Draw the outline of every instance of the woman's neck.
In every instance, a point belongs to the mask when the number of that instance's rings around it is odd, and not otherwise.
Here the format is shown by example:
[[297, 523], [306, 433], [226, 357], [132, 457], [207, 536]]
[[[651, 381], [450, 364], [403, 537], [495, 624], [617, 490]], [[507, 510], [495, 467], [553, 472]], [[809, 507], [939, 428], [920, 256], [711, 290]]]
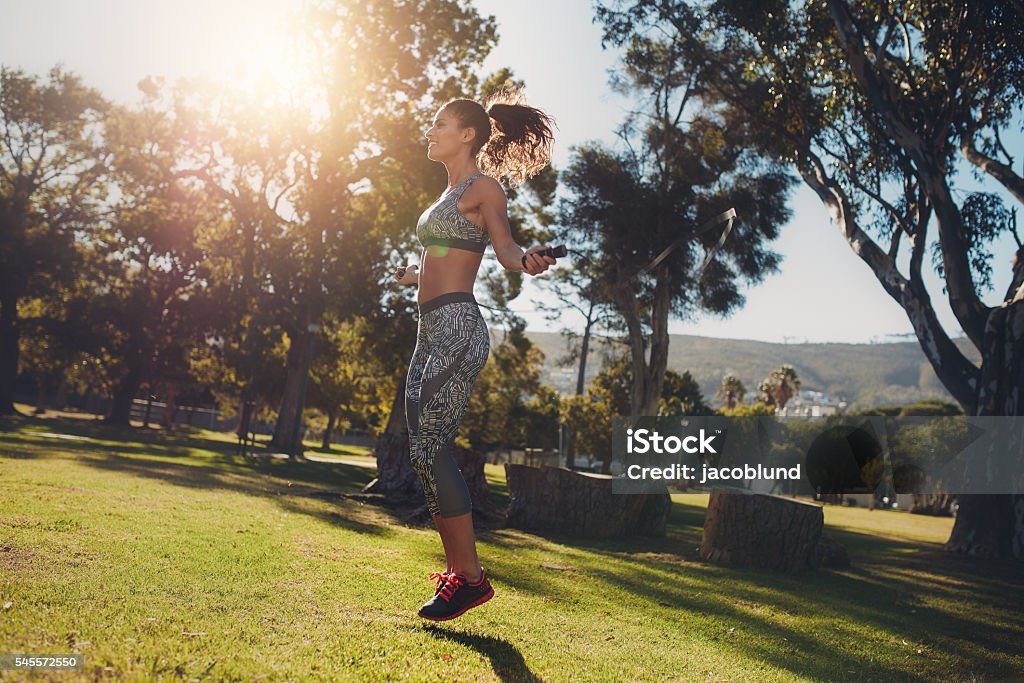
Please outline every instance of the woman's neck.
[[448, 175], [448, 185], [449, 189], [453, 188], [470, 177], [479, 172], [474, 161], [469, 159], [450, 165], [445, 164]]

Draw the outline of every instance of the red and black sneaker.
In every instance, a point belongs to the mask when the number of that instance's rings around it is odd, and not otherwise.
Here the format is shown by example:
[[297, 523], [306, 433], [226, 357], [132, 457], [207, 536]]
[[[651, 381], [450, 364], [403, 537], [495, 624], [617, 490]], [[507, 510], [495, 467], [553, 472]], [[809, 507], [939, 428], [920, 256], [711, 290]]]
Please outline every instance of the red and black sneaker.
[[478, 582], [469, 583], [464, 575], [453, 573], [447, 575], [443, 584], [433, 598], [422, 606], [417, 614], [423, 618], [434, 621], [442, 621], [456, 618], [472, 608], [481, 605], [493, 597], [494, 592], [484, 570]]
[[433, 572], [429, 574], [429, 578], [435, 581], [435, 596], [439, 593], [441, 589], [447, 581], [447, 577], [452, 573], [449, 569], [443, 572]]

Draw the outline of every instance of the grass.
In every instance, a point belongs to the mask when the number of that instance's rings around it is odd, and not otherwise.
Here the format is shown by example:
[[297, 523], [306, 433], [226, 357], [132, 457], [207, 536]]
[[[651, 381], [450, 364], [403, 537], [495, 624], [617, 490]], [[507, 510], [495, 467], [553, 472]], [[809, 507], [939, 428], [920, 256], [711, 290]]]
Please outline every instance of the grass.
[[[414, 612], [433, 590], [426, 573], [444, 564], [439, 541], [433, 529], [406, 526], [388, 510], [340, 495], [358, 491], [373, 475], [373, 469], [343, 462], [246, 461], [234, 455], [230, 436], [198, 431], [170, 435], [154, 430], [115, 430], [90, 420], [20, 418], [0, 424], [0, 525], [0, 653], [84, 653], [84, 671], [34, 672], [30, 680], [412, 680], [416, 681], [821, 680], [980, 680], [1024, 673], [1024, 616], [1020, 566], [985, 563], [940, 552], [953, 520], [854, 508], [826, 507], [828, 530], [851, 550], [851, 568], [793, 577], [707, 565], [697, 559], [706, 495], [676, 495], [667, 538], [580, 543], [505, 529], [481, 530], [479, 551], [498, 592], [493, 601], [444, 626], [421, 622]], [[496, 501], [508, 501], [501, 467], [487, 466]], [[0, 680], [18, 680], [13, 671], [0, 671]], [[351, 448], [343, 460], [367, 456]]]

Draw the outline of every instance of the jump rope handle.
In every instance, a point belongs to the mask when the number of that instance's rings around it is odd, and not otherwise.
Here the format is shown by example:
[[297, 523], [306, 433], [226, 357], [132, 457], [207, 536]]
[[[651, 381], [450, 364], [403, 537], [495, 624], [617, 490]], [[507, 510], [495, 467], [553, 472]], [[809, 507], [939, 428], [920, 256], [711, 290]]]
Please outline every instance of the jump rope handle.
[[[567, 256], [567, 249], [565, 245], [559, 245], [554, 247], [550, 247], [533, 253], [542, 256], [549, 256], [553, 258], [561, 258]], [[526, 266], [526, 258], [527, 254], [523, 254], [522, 259], [522, 264], [525, 271]]]

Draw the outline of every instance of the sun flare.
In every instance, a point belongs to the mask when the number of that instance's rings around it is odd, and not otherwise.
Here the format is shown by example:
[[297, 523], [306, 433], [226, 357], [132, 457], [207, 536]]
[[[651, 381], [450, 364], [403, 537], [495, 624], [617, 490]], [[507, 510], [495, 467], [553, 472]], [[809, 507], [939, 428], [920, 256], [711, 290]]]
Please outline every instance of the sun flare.
[[308, 70], [303, 68], [302, 50], [295, 26], [294, 13], [301, 7], [300, 3], [267, 1], [239, 5], [234, 3], [212, 3], [209, 20], [216, 26], [216, 38], [207, 48], [206, 71], [213, 80], [253, 93], [264, 93], [290, 91], [300, 84]]

